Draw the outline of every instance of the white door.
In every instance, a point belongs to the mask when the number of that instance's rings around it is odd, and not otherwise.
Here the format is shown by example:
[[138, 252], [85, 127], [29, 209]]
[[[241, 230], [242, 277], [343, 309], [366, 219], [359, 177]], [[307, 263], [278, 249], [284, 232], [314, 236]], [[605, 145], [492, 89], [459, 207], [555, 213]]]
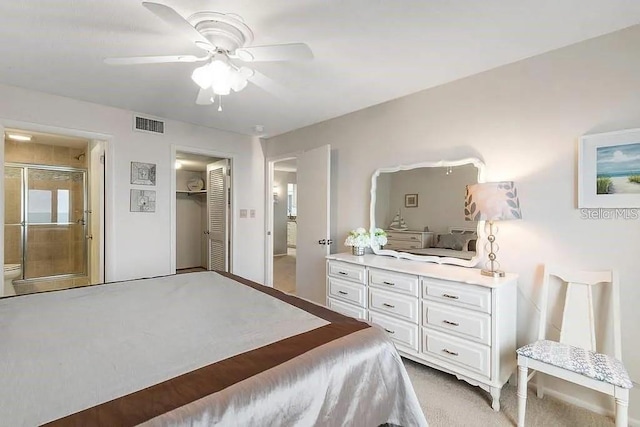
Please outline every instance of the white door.
[[326, 145], [303, 153], [297, 157], [297, 222], [296, 277], [296, 295], [324, 305], [326, 304], [326, 257], [330, 252], [330, 146]]
[[104, 247], [102, 239], [104, 228], [104, 214], [105, 154], [104, 144], [99, 141], [91, 141], [90, 146], [90, 153], [89, 160], [90, 164], [89, 175], [89, 208], [87, 216], [89, 235], [87, 236], [89, 245], [89, 275], [91, 284], [104, 283], [104, 270], [103, 266], [104, 252]]
[[207, 165], [207, 196], [208, 230], [204, 232], [208, 235], [208, 269], [212, 270], [229, 271], [229, 243], [230, 181], [230, 175], [229, 160], [225, 159]]

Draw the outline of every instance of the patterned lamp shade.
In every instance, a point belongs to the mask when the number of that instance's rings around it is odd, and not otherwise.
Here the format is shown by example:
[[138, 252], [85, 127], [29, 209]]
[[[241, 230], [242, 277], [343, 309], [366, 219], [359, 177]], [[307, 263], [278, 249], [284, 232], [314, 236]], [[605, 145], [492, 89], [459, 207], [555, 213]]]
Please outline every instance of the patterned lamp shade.
[[480, 183], [466, 186], [465, 207], [465, 220], [470, 221], [478, 221], [482, 220], [489, 221], [522, 219], [517, 190], [512, 181], [498, 182]]

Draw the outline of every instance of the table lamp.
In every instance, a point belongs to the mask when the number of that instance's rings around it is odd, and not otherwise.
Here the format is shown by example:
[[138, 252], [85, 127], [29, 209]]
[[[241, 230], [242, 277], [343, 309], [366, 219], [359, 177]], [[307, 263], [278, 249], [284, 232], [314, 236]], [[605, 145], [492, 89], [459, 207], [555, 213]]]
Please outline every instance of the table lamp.
[[489, 260], [485, 266], [486, 268], [481, 270], [482, 275], [493, 277], [504, 277], [505, 273], [499, 269], [499, 264], [496, 260], [496, 253], [499, 248], [496, 242], [494, 231], [494, 221], [499, 221], [517, 219], [522, 219], [517, 190], [512, 181], [503, 181], [501, 182], [494, 182], [480, 183], [466, 186], [465, 207], [465, 220], [470, 221], [480, 221], [484, 220], [489, 222], [489, 234], [487, 238], [489, 242]]

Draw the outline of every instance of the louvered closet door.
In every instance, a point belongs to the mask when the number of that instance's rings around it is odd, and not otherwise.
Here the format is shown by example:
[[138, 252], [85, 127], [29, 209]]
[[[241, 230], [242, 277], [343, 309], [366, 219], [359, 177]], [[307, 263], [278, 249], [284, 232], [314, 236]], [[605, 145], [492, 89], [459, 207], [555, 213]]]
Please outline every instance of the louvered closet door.
[[217, 270], [228, 271], [229, 233], [228, 227], [229, 211], [229, 178], [228, 174], [229, 168], [228, 160], [227, 159], [207, 165], [208, 187], [207, 195], [208, 209], [208, 235], [209, 239], [208, 252], [208, 270]]

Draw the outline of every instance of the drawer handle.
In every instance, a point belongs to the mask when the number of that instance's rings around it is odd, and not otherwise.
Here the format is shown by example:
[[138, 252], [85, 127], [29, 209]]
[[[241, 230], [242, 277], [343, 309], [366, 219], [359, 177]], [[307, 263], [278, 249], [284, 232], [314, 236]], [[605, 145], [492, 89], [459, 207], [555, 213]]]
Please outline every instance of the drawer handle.
[[391, 286], [395, 286], [395, 283], [386, 281], [384, 281], [381, 283]]
[[347, 272], [339, 271], [338, 270], [338, 274], [343, 275], [348, 275], [348, 274]]
[[452, 295], [448, 294], [442, 294], [442, 296], [447, 298], [454, 299], [459, 299], [459, 296]]
[[391, 304], [385, 303], [382, 304], [382, 305], [389, 308], [395, 308], [395, 306]]
[[348, 292], [347, 292], [340, 290], [339, 289], [338, 293], [344, 295], [348, 295]]
[[395, 332], [391, 330], [384, 328], [384, 330], [390, 334], [394, 334]]
[[418, 237], [414, 236], [409, 237], [412, 239], [410, 240], [417, 240], [417, 238]]
[[444, 352], [450, 355], [454, 356], [458, 356], [458, 353], [456, 352], [451, 351], [445, 348], [445, 349], [441, 350]]
[[447, 320], [443, 320], [442, 322], [449, 325], [454, 326], [459, 326], [459, 323], [453, 322]]

